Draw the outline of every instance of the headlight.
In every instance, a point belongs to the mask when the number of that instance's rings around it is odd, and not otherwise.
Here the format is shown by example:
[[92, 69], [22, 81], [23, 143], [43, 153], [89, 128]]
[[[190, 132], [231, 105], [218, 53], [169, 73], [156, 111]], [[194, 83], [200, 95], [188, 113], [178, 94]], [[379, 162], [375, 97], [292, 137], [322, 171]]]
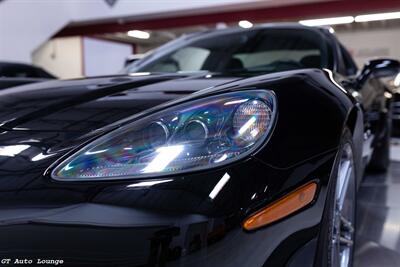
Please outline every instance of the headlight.
[[153, 114], [128, 124], [101, 137], [88, 145], [70, 157], [53, 170], [52, 177], [58, 180], [86, 180], [136, 178], [185, 172], [218, 166], [237, 160], [251, 153], [265, 142], [272, 127], [275, 115], [276, 106], [274, 94], [265, 90], [249, 90], [218, 95], [184, 103]]

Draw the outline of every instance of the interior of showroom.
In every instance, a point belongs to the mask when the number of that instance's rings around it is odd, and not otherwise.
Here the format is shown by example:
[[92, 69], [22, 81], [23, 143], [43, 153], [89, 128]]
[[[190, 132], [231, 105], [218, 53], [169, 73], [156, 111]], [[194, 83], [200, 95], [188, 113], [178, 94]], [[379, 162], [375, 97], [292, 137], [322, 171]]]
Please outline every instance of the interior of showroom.
[[[116, 73], [122, 69], [126, 60], [133, 55], [141, 55], [180, 36], [194, 32], [231, 27], [251, 27], [258, 24], [284, 22], [302, 22], [309, 25], [330, 25], [340, 40], [345, 44], [360, 67], [367, 59], [377, 57], [387, 57], [400, 58], [400, 49], [397, 44], [400, 33], [400, 14], [395, 12], [400, 8], [400, 3], [394, 0], [372, 1], [357, 1], [353, 0], [339, 1], [317, 0], [281, 1], [237, 1], [233, 0], [215, 1], [175, 1], [173, 6], [164, 1], [157, 1], [157, 5], [149, 5], [144, 1], [119, 1], [107, 3], [107, 1], [81, 1], [78, 8], [76, 4], [65, 1], [58, 3], [49, 3], [49, 1], [3, 1], [0, 7], [1, 17], [1, 28], [0, 59], [32, 63], [42, 67], [59, 78], [69, 78]], [[331, 21], [311, 21], [330, 17]], [[365, 17], [366, 14], [379, 14], [371, 17]], [[19, 15], [13, 15], [17, 10]], [[34, 14], [29, 10], [35, 10]]]
[[[250, 204], [248, 209], [235, 206], [243, 184], [249, 186], [246, 179], [232, 182], [239, 175], [259, 173], [259, 166], [266, 167], [274, 178], [287, 175], [287, 180], [266, 185], [257, 180], [257, 185], [263, 188], [250, 194], [249, 201], [257, 201], [259, 196], [276, 188], [280, 195], [269, 195], [268, 210], [283, 203], [289, 204], [272, 214], [284, 213], [289, 216], [272, 220], [259, 231], [274, 237], [286, 234], [287, 238], [268, 253], [268, 260], [275, 264], [286, 252], [291, 258], [284, 266], [303, 266], [292, 259], [309, 257], [309, 251], [328, 242], [332, 246], [355, 247], [351, 253], [340, 247], [341, 263], [313, 266], [352, 266], [350, 260], [357, 267], [400, 267], [400, 133], [400, 63], [395, 75], [376, 71], [376, 77], [385, 85], [367, 79], [375, 69], [389, 69], [400, 61], [400, 0], [88, 0], [0, 0], [0, 82], [2, 63], [12, 62], [33, 65], [49, 73], [55, 82], [23, 86], [20, 90], [0, 87], [0, 200], [14, 199], [10, 208], [0, 209], [0, 234], [9, 225], [30, 225], [16, 230], [11, 229], [5, 246], [0, 240], [0, 258], [7, 256], [6, 249], [18, 252], [24, 251], [10, 236], [15, 235], [39, 240], [32, 229], [36, 226], [43, 227], [46, 241], [26, 257], [31, 259], [48, 254], [47, 239], [52, 239], [55, 250], [60, 249], [55, 239], [65, 238], [67, 247], [75, 247], [71, 252], [88, 261], [100, 254], [105, 257], [97, 260], [106, 266], [134, 266], [122, 262], [145, 256], [121, 252], [121, 265], [115, 263], [106, 245], [125, 249], [131, 242], [136, 249], [146, 242], [146, 264], [136, 266], [217, 266], [226, 259], [235, 266], [241, 266], [232, 255], [247, 252], [246, 257], [267, 255], [262, 246], [269, 247], [265, 238], [245, 226], [258, 221], [259, 208], [266, 203]], [[321, 73], [311, 71], [312, 66], [289, 68], [266, 76], [267, 85], [278, 88], [276, 93], [263, 93], [251, 82], [264, 82], [258, 69], [251, 75], [236, 72], [246, 68], [236, 59], [227, 63], [237, 67], [227, 76], [204, 69], [196, 73], [184, 70], [201, 59], [190, 52], [180, 55], [191, 60], [166, 64], [181, 65], [182, 70], [166, 74], [133, 65], [143, 59], [143, 65], [158, 59], [165, 60], [172, 49], [200, 36], [217, 40], [219, 31], [247, 35], [243, 30], [274, 29], [283, 32], [295, 29], [293, 36], [301, 35], [304, 28], [320, 29], [323, 36], [333, 35], [334, 50], [326, 52], [333, 58], [338, 53], [342, 62], [330, 70], [330, 62], [320, 69]], [[207, 169], [194, 163], [180, 173], [175, 165], [169, 168], [180, 175], [178, 180], [169, 173], [159, 179], [154, 173], [163, 171], [185, 148], [179, 143], [155, 149], [155, 145], [144, 145], [138, 151], [123, 138], [133, 133], [124, 126], [132, 122], [139, 139], [150, 139], [159, 134], [166, 140], [179, 135], [178, 128], [171, 128], [178, 119], [175, 103], [191, 116], [198, 116], [181, 127], [187, 130], [196, 129], [192, 136], [203, 135], [204, 139], [215, 137], [212, 128], [207, 128], [201, 120], [217, 106], [226, 108], [221, 116], [229, 115], [240, 133], [245, 132], [260, 118], [272, 123], [266, 127], [253, 130], [246, 141], [232, 142], [238, 150], [231, 153], [238, 159], [253, 158], [246, 161], [246, 169], [236, 177], [224, 169], [226, 159], [228, 168], [239, 169], [243, 166], [228, 157], [229, 153], [220, 153], [205, 182], [189, 180]], [[289, 242], [300, 242], [306, 235], [314, 235], [324, 227], [311, 226], [317, 208], [324, 210], [329, 206], [313, 195], [343, 199], [318, 179], [343, 170], [345, 178], [359, 173], [354, 166], [374, 159], [372, 146], [382, 147], [381, 141], [388, 137], [388, 168], [383, 172], [367, 169], [357, 189], [354, 228], [348, 220], [339, 214], [339, 223], [329, 217], [331, 223], [339, 228], [338, 241], [314, 240], [295, 247]], [[138, 175], [143, 181], [119, 181], [135, 167], [125, 168], [114, 178], [106, 167], [93, 176], [110, 175], [102, 185], [92, 184], [88, 161], [127, 166], [126, 162], [109, 155], [111, 145], [123, 147], [119, 155], [136, 157], [150, 147], [159, 154]], [[276, 144], [270, 151], [277, 154], [265, 156], [267, 160], [256, 158], [265, 145], [252, 149], [260, 143], [242, 144], [262, 131], [266, 132], [263, 141], [277, 140], [267, 131], [282, 131], [282, 148]], [[218, 217], [220, 208], [237, 209], [248, 217], [238, 233], [232, 230], [236, 216]], [[41, 182], [27, 178], [16, 191], [12, 191], [13, 181], [1, 181], [5, 176], [16, 177], [35, 171], [48, 180]], [[124, 242], [109, 243], [86, 258], [80, 254], [92, 244], [114, 240], [115, 235]], [[302, 138], [313, 144], [321, 140], [334, 140], [339, 144], [322, 150], [307, 148]], [[312, 50], [305, 36], [286, 46], [284, 52], [298, 46], [302, 57], [303, 50]], [[231, 183], [237, 186], [220, 205], [213, 205], [217, 195]], [[319, 92], [328, 82], [343, 91], [351, 101], [330, 89], [324, 93]], [[381, 94], [361, 94], [364, 83], [383, 90]], [[325, 119], [309, 106], [320, 106], [321, 114], [330, 112], [332, 99], [338, 109]], [[313, 129], [342, 126], [337, 139], [328, 129], [320, 134]], [[220, 42], [227, 51], [243, 39], [227, 39]], [[302, 93], [278, 93], [283, 84], [298, 88]], [[211, 90], [215, 88], [229, 91], [223, 103]], [[179, 229], [169, 220], [197, 222]], [[247, 121], [235, 117], [240, 110], [243, 117], [251, 111], [257, 114]], [[306, 184], [296, 188], [296, 176], [306, 175]], [[304, 229], [293, 234], [286, 229], [296, 226], [295, 218]], [[265, 102], [252, 101], [253, 107], [242, 107], [251, 97], [258, 97]], [[354, 72], [341, 72], [339, 67], [353, 65], [354, 58]], [[291, 159], [301, 153], [307, 155], [294, 164], [289, 164]], [[58, 211], [42, 212], [42, 198], [46, 206]], [[314, 120], [302, 124], [302, 112]], [[73, 237], [86, 236], [80, 244], [74, 244]], [[255, 241], [260, 246], [239, 247], [241, 241], [245, 245]], [[290, 118], [290, 124], [278, 125], [281, 118]], [[197, 157], [199, 162], [213, 153], [207, 146], [207, 155]], [[87, 182], [82, 189], [74, 174]], [[362, 146], [360, 155], [350, 150], [358, 145]], [[245, 88], [251, 91], [247, 94], [239, 94], [236, 89]], [[312, 88], [318, 90], [318, 98], [305, 89]], [[44, 228], [56, 221], [58, 230]], [[137, 205], [134, 215], [124, 208]], [[275, 51], [282, 44], [278, 42], [268, 47]], [[29, 156], [27, 151], [34, 147], [40, 151]], [[364, 102], [371, 106], [374, 112], [365, 111]], [[140, 107], [127, 111], [131, 102]], [[376, 107], [378, 96], [386, 102]], [[139, 165], [149, 158], [144, 157], [134, 162]], [[218, 127], [225, 128], [225, 120], [220, 119]], [[30, 165], [23, 171], [25, 161], [39, 165]], [[61, 198], [68, 195], [68, 208]], [[20, 163], [8, 162], [20, 156]], [[80, 172], [73, 173], [75, 166], [82, 167]], [[192, 105], [181, 102], [186, 96]], [[360, 163], [347, 159], [360, 157]], [[269, 164], [268, 160], [288, 165]], [[211, 94], [201, 100], [202, 92]], [[25, 187], [34, 189], [25, 195]], [[208, 201], [200, 200], [204, 192]], [[170, 203], [180, 207], [178, 213]], [[18, 165], [10, 171], [6, 166]], [[194, 205], [197, 212], [188, 212]], [[13, 205], [18, 206], [18, 212], [13, 211]], [[223, 238], [225, 247], [218, 245]], [[86, 91], [77, 93], [80, 86]], [[347, 86], [355, 87], [347, 93]], [[46, 91], [51, 87], [60, 91]], [[146, 226], [157, 219], [157, 224]], [[342, 231], [353, 237], [342, 236]], [[214, 216], [210, 224], [208, 216]], [[335, 230], [333, 225], [327, 232]]]

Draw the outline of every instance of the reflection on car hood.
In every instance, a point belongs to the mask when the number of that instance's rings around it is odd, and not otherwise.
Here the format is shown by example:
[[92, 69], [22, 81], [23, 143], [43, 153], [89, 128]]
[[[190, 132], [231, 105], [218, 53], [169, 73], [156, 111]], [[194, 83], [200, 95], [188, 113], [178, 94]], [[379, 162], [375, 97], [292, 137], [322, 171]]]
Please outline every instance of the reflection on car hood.
[[40, 82], [47, 81], [50, 79], [42, 78], [26, 78], [24, 77], [20, 78], [16, 77], [14, 78], [4, 77], [0, 77], [0, 90], [17, 86], [25, 85], [26, 84], [35, 83]]
[[89, 132], [170, 100], [178, 98], [203, 89], [233, 81], [239, 79], [231, 77], [222, 77], [207, 75], [198, 75], [163, 74], [159, 75], [148, 75], [103, 77], [84, 79], [60, 81], [52, 81], [7, 89], [0, 91], [0, 128], [4, 130], [24, 130], [66, 132]]

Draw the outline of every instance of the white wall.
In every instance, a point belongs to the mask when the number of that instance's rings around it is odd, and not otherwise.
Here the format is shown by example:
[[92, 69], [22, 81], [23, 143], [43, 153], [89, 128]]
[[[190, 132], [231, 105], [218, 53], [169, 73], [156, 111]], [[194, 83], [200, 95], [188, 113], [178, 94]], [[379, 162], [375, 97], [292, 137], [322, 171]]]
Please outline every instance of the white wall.
[[[301, 4], [313, 2], [324, 2], [333, 0], [216, 0], [129, 0], [118, 0], [115, 5], [111, 8], [106, 4], [104, 0], [75, 0], [70, 2], [70, 9], [72, 12], [74, 21], [89, 21], [93, 20], [126, 17], [142, 17], [147, 18], [165, 16], [170, 16], [174, 14], [181, 15], [184, 10], [185, 14], [192, 13], [206, 13], [210, 12], [246, 9], [261, 7], [272, 7], [288, 5]], [[68, 0], [57, 0], [60, 2], [68, 2]]]
[[64, 4], [58, 4], [63, 1], [39, 0], [35, 1], [27, 0], [5, 0], [0, 3], [0, 60], [11, 61], [31, 62], [31, 54], [36, 48], [42, 44], [61, 28], [67, 24], [71, 16], [69, 9], [64, 7]]
[[354, 58], [358, 66], [360, 67], [369, 59], [381, 57], [387, 57], [396, 59], [400, 60], [400, 28], [393, 28], [391, 29], [361, 30], [356, 30], [345, 32], [341, 32], [337, 33], [338, 38], [347, 48]]
[[114, 74], [117, 73], [124, 67], [124, 63], [127, 57], [133, 53], [132, 45], [128, 44], [118, 43], [110, 41], [91, 38], [84, 38], [83, 41], [84, 76], [94, 76]]
[[56, 76], [63, 79], [77, 78], [84, 76], [94, 76], [114, 74], [120, 72], [127, 57], [132, 54], [133, 47], [129, 44], [118, 43], [111, 41], [91, 38], [73, 37], [67, 37], [65, 38], [56, 38], [47, 42], [34, 51], [32, 55], [32, 63], [45, 69]]
[[56, 76], [60, 78], [75, 78], [83, 76], [82, 47], [82, 37], [67, 37], [65, 38], [56, 38], [49, 41], [44, 44], [34, 51], [32, 58], [32, 62], [36, 65], [40, 66], [47, 70]]
[[262, 1], [254, 0], [177, 0], [118, 0], [112, 8], [103, 0], [5, 0], [0, 3], [0, 60], [31, 62], [31, 53], [70, 22], [84, 21], [110, 18], [127, 17], [142, 17], [147, 18], [174, 13], [179, 14], [183, 12], [206, 12], [212, 10], [247, 8], [261, 5], [266, 6], [280, 5], [295, 2], [326, 1], [327, 0], [266, 0]]

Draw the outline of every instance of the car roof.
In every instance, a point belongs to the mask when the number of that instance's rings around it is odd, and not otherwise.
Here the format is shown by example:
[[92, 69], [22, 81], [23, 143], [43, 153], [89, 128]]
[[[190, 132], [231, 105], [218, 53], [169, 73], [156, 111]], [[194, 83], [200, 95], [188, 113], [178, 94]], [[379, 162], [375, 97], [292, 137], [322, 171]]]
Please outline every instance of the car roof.
[[252, 28], [230, 27], [222, 29], [211, 29], [197, 32], [183, 35], [183, 38], [189, 39], [193, 37], [198, 37], [202, 35], [208, 35], [206, 34], [215, 35], [229, 33], [236, 33], [261, 30], [272, 29], [294, 29], [299, 30], [312, 31], [325, 34], [331, 34], [329, 31], [330, 27], [322, 26], [313, 26], [313, 27], [300, 24], [301, 23], [285, 22], [279, 23], [272, 23], [258, 24], [252, 27]]
[[0, 61], [0, 67], [5, 67], [16, 66], [30, 68], [39, 68], [36, 66], [24, 63], [14, 62]]

